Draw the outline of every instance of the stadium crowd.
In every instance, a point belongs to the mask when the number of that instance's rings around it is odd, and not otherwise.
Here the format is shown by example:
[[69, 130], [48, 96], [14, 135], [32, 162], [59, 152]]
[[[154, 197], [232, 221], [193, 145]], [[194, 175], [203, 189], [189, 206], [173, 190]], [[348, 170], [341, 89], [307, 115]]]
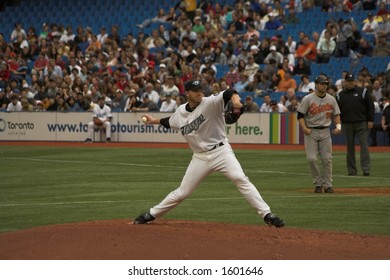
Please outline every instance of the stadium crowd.
[[[172, 112], [181, 104], [187, 102], [183, 84], [190, 79], [201, 79], [207, 95], [214, 94], [232, 86], [240, 93], [253, 92], [265, 102], [254, 107], [252, 96], [244, 97], [242, 102], [248, 102], [247, 109], [252, 112], [295, 112], [299, 102], [296, 92], [310, 93], [315, 85], [310, 79], [312, 63], [328, 63], [332, 57], [390, 56], [390, 45], [389, 41], [390, 21], [386, 2], [371, 0], [293, 0], [289, 1], [269, 0], [235, 1], [234, 5], [222, 5], [216, 1], [202, 1], [188, 0], [181, 1], [167, 11], [160, 9], [155, 17], [146, 19], [138, 24], [139, 33], [120, 37], [118, 26], [103, 27], [95, 34], [90, 27], [77, 27], [75, 31], [69, 26], [64, 26], [60, 22], [42, 25], [41, 31], [29, 26], [28, 30], [18, 22], [8, 39], [0, 32], [0, 111], [48, 111], [69, 112], [92, 111], [99, 97], [103, 96], [113, 112], [163, 111]], [[281, 35], [263, 38], [259, 33], [264, 30], [282, 30], [300, 22], [300, 14], [317, 5], [325, 13], [329, 11], [343, 11], [347, 17], [335, 21], [329, 20], [322, 30], [308, 34], [301, 30], [298, 41], [292, 35], [285, 38]], [[383, 101], [390, 91], [390, 75], [389, 66], [384, 66], [384, 73], [371, 73], [367, 67], [362, 68], [356, 80], [357, 85], [367, 87], [376, 103], [377, 112], [383, 111]], [[348, 11], [369, 10], [367, 23], [359, 30], [356, 23], [348, 17]], [[345, 71], [339, 81], [332, 81], [329, 92], [335, 94], [342, 89]], [[159, 27], [147, 35], [142, 30], [153, 23], [159, 23]], [[272, 91], [282, 93], [280, 100], [270, 100], [269, 95]], [[220, 65], [226, 65], [226, 72], [217, 74]], [[363, 33], [372, 35], [372, 40], [367, 40]]]

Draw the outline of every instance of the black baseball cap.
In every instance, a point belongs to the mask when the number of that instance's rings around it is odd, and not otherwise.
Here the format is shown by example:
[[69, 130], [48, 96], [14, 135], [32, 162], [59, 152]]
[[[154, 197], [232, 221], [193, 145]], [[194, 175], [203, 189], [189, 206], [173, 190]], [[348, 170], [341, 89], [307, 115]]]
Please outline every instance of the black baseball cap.
[[345, 78], [346, 81], [354, 81], [355, 79], [353, 74], [347, 74]]
[[185, 90], [188, 91], [192, 90], [190, 91], [202, 90], [203, 88], [201, 84], [201, 81], [199, 80], [191, 80], [187, 82], [186, 82], [185, 86]]
[[329, 80], [328, 80], [327, 76], [326, 76], [322, 74], [321, 74], [315, 79], [315, 83], [324, 84], [329, 84]]

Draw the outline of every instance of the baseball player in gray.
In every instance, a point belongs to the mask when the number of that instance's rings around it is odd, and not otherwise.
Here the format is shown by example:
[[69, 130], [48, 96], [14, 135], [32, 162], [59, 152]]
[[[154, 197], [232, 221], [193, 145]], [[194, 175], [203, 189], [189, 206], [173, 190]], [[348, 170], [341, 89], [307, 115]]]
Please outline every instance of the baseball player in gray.
[[233, 182], [245, 198], [256, 210], [266, 224], [277, 227], [283, 227], [285, 222], [271, 212], [269, 207], [255, 187], [244, 173], [240, 164], [236, 158], [231, 146], [228, 142], [225, 132], [224, 108], [230, 100], [233, 108], [240, 110], [242, 106], [239, 96], [236, 91], [229, 89], [215, 95], [204, 97], [203, 88], [199, 80], [190, 80], [185, 85], [185, 90], [188, 97], [188, 103], [181, 105], [172, 116], [165, 118], [157, 119], [147, 114], [143, 116], [147, 118], [146, 124], [160, 124], [165, 127], [179, 130], [188, 143], [193, 152], [193, 156], [179, 187], [170, 193], [157, 205], [151, 208], [148, 213], [143, 213], [135, 219], [134, 224], [144, 224], [162, 216], [192, 194], [201, 182], [209, 175], [213, 172], [220, 172]]
[[[335, 98], [326, 92], [329, 84], [328, 78], [322, 74], [315, 79], [315, 92], [305, 96], [297, 110], [297, 115], [298, 121], [304, 133], [304, 142], [306, 154], [313, 180], [315, 193], [321, 193], [324, 188], [324, 193], [333, 193], [332, 178], [332, 141], [329, 127], [333, 119], [336, 128], [331, 132], [336, 135], [341, 134], [340, 110]], [[322, 173], [319, 167], [317, 160], [319, 154], [322, 164]]]

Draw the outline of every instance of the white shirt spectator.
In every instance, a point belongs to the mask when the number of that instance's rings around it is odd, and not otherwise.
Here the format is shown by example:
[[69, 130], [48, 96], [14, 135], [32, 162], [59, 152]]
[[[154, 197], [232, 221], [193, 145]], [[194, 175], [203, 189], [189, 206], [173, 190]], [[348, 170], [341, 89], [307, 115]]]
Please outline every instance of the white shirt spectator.
[[370, 21], [366, 22], [363, 26], [362, 31], [367, 34], [371, 34], [375, 33], [375, 32], [378, 28], [379, 26], [377, 21], [375, 20]]
[[163, 101], [161, 105], [160, 112], [174, 112], [176, 109], [176, 103], [175, 101], [168, 97], [165, 101]]
[[20, 101], [16, 101], [18, 102], [15, 104], [12, 102], [9, 103], [7, 107], [7, 112], [21, 112], [22, 110], [22, 106]]

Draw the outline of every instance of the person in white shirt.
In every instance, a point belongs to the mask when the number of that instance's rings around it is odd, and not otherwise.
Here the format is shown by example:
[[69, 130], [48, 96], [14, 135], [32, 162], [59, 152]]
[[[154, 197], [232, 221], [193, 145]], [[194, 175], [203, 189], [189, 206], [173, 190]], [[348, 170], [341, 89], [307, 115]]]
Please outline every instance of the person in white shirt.
[[324, 38], [320, 39], [320, 40], [317, 45], [317, 63], [328, 63], [330, 58], [333, 54], [336, 46], [336, 42], [335, 41], [331, 39], [331, 35], [329, 31], [325, 31], [325, 33]]
[[8, 104], [6, 112], [20, 112], [22, 111], [22, 107], [21, 103], [16, 95], [12, 95], [11, 98], [11, 102]]
[[176, 108], [176, 103], [173, 99], [172, 101], [172, 96], [171, 94], [167, 94], [165, 97], [165, 99], [162, 103], [161, 105], [160, 112], [174, 112]]
[[85, 143], [92, 143], [92, 138], [94, 130], [99, 128], [100, 129], [104, 128], [106, 133], [106, 142], [111, 142], [111, 123], [112, 115], [110, 107], [105, 104], [105, 97], [101, 95], [101, 96], [98, 97], [98, 104], [94, 107], [93, 112], [93, 116], [92, 114], [93, 119], [88, 125], [88, 137], [85, 141]]
[[275, 114], [275, 112], [280, 113], [288, 112], [287, 108], [282, 104], [281, 103], [277, 103], [277, 101], [276, 100], [272, 100], [270, 103], [270, 112], [274, 112]]
[[269, 47], [270, 52], [267, 56], [264, 61], [264, 63], [269, 63], [269, 61], [272, 57], [276, 62], [277, 64], [279, 63], [283, 63], [283, 55], [279, 52], [277, 50], [275, 45], [273, 45]]
[[108, 37], [108, 34], [106, 33], [106, 29], [105, 27], [101, 27], [100, 32], [101, 33], [97, 35], [97, 40], [102, 44], [100, 45], [104, 45], [105, 41]]
[[183, 201], [193, 193], [204, 179], [213, 172], [218, 172], [223, 174], [233, 182], [237, 188], [266, 224], [277, 227], [283, 227], [285, 224], [283, 220], [271, 212], [269, 205], [264, 201], [257, 189], [249, 180], [242, 169], [228, 141], [225, 130], [226, 123], [223, 115], [224, 109], [229, 101], [235, 109], [239, 109], [244, 105], [240, 102], [240, 98], [236, 91], [229, 89], [216, 95], [211, 95], [208, 97], [204, 97], [204, 89], [199, 80], [190, 80], [185, 85], [185, 91], [188, 98], [188, 102], [180, 106], [171, 116], [162, 118], [156, 118], [145, 113], [146, 125], [161, 125], [167, 129], [172, 129], [179, 132], [184, 138], [193, 152], [191, 162], [188, 166], [182, 181], [177, 189], [172, 191], [158, 204], [150, 208], [148, 212], [141, 213], [134, 221], [134, 224], [145, 224], [163, 216]]
[[154, 102], [154, 103], [158, 105], [160, 101], [160, 96], [154, 89], [154, 87], [152, 83], [148, 82], [145, 86], [145, 90], [141, 96], [141, 99], [143, 99], [145, 95], [148, 95], [149, 99]]
[[368, 20], [363, 26], [362, 31], [367, 34], [374, 34], [376, 30], [377, 30], [379, 26], [377, 21], [375, 19], [372, 13], [369, 13], [368, 16]]
[[266, 113], [270, 112], [270, 105], [271, 99], [269, 94], [268, 94], [266, 95], [265, 95], [263, 99], [264, 99], [264, 103], [261, 105], [260, 110], [261, 113]]

